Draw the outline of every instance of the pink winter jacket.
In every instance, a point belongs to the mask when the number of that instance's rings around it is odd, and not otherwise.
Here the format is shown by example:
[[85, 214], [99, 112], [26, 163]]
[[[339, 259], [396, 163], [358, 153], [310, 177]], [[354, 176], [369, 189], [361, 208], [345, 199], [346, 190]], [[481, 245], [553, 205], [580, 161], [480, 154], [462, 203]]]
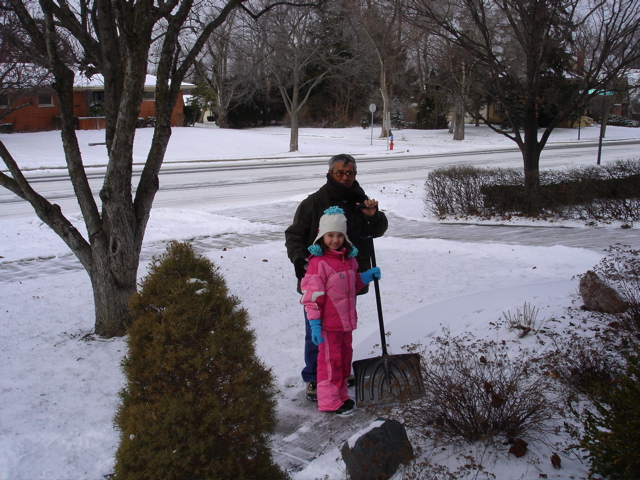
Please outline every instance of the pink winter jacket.
[[365, 286], [357, 272], [358, 264], [355, 258], [346, 256], [346, 248], [338, 251], [331, 250], [324, 252], [322, 256], [312, 256], [309, 261], [305, 277], [301, 280], [301, 288], [303, 295], [299, 303], [303, 304], [309, 320], [322, 319], [322, 326], [323, 330], [344, 331], [351, 331], [357, 328], [356, 293]]

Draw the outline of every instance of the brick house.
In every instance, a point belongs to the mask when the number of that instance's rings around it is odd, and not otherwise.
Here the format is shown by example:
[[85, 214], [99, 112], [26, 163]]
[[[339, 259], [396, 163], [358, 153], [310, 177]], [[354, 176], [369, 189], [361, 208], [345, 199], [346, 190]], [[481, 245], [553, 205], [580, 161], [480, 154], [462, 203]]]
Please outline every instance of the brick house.
[[[59, 118], [60, 112], [57, 98], [53, 89], [44, 87], [36, 93], [24, 98], [13, 98], [11, 103], [27, 103], [29, 104], [10, 113], [2, 119], [3, 131], [22, 132], [45, 131], [59, 128]], [[77, 129], [84, 130], [99, 129], [106, 128], [101, 106], [104, 99], [104, 87], [103, 77], [98, 74], [89, 79], [80, 74], [76, 80], [73, 93], [74, 113], [78, 120]], [[152, 123], [156, 114], [155, 105], [155, 75], [146, 75], [144, 91], [144, 98], [140, 108], [139, 117], [141, 126]], [[184, 109], [183, 93], [190, 90], [194, 85], [183, 84], [171, 117], [171, 126], [184, 126]], [[0, 98], [0, 108], [7, 108], [8, 94], [2, 94]], [[15, 97], [19, 97], [19, 93], [14, 93]]]

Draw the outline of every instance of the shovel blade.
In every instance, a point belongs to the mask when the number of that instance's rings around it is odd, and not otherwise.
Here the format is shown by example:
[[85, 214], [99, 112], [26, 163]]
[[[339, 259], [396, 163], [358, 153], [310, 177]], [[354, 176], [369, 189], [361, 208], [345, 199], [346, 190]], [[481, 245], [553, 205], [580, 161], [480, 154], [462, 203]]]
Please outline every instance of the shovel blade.
[[380, 357], [355, 361], [353, 365], [355, 379], [356, 399], [357, 406], [382, 405], [419, 398], [424, 394], [419, 354], [402, 354], [398, 355], [384, 355]]

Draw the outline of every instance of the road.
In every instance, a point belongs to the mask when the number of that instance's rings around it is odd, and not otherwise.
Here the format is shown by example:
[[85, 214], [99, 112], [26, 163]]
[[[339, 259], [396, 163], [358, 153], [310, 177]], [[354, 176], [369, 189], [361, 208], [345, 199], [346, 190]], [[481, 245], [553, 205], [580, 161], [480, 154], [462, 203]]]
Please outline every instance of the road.
[[[196, 248], [206, 251], [212, 248], [255, 245], [268, 240], [284, 239], [284, 230], [290, 223], [298, 203], [292, 197], [312, 192], [324, 183], [326, 157], [290, 160], [264, 160], [165, 165], [161, 173], [161, 188], [155, 203], [155, 207], [194, 208], [206, 206], [207, 210], [257, 223], [276, 225], [281, 233], [274, 235], [273, 228], [245, 237], [209, 236], [190, 240]], [[406, 238], [431, 238], [467, 242], [549, 246], [556, 245], [587, 248], [600, 252], [608, 246], [619, 243], [640, 249], [640, 229], [551, 227], [539, 226], [486, 226], [467, 223], [444, 224], [439, 222], [412, 220], [389, 213], [390, 225], [387, 236]], [[520, 167], [520, 152], [510, 149], [450, 155], [408, 156], [358, 159], [359, 175], [369, 184], [425, 179], [430, 170], [445, 165], [488, 165], [507, 167]], [[49, 259], [25, 259], [14, 265], [5, 263], [0, 271], [0, 282], [10, 280], [18, 270], [22, 278], [82, 268], [76, 258], [70, 254]], [[29, 177], [36, 189], [52, 201], [61, 205], [65, 211], [77, 211], [68, 180], [61, 169], [58, 173], [28, 172]], [[563, 146], [546, 149], [541, 163], [547, 168], [578, 164], [595, 164], [597, 144], [579, 147]], [[0, 189], [0, 222], [4, 219], [31, 218], [35, 215], [28, 204], [7, 191]], [[603, 161], [636, 157], [637, 142], [608, 145], [603, 152]], [[163, 251], [166, 245], [144, 244], [141, 260], [147, 260]], [[90, 181], [97, 194], [103, 173], [100, 169], [90, 169]]]
[[[324, 182], [325, 165], [328, 160], [324, 157], [277, 160], [227, 161], [202, 162], [189, 164], [179, 163], [165, 163], [160, 174], [160, 189], [153, 204], [157, 207], [196, 208], [204, 205], [211, 209], [225, 209], [240, 205], [252, 206], [267, 202], [284, 200], [293, 196], [313, 191]], [[370, 184], [411, 180], [426, 178], [428, 172], [438, 167], [456, 165], [508, 167], [520, 168], [522, 164], [521, 154], [515, 147], [454, 154], [412, 155], [405, 153], [394, 156], [358, 158], [359, 177]], [[26, 172], [26, 176], [37, 191], [53, 203], [59, 204], [64, 211], [78, 211], [77, 205], [65, 170]], [[541, 167], [548, 168], [584, 164], [595, 164], [597, 156], [597, 142], [584, 143], [551, 144], [542, 152]], [[29, 205], [5, 189], [0, 189], [0, 219], [33, 216], [33, 211]], [[602, 161], [636, 157], [639, 140], [608, 142], [603, 149]], [[96, 197], [100, 189], [105, 168], [87, 168], [89, 180]], [[134, 175], [138, 176], [141, 166], [135, 166]]]

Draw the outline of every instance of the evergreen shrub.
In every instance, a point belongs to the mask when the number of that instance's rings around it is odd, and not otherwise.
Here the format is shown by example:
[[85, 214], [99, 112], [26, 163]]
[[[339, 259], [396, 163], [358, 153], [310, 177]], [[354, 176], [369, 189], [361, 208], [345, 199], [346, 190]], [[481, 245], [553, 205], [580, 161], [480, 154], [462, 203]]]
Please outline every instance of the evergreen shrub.
[[287, 477], [273, 461], [268, 440], [276, 425], [274, 380], [271, 371], [256, 357], [254, 332], [248, 328], [247, 313], [229, 293], [225, 281], [212, 262], [196, 254], [189, 244], [172, 242], [163, 255], [154, 258], [138, 292], [130, 302], [134, 320], [128, 331], [128, 353], [123, 363], [127, 384], [120, 393], [122, 402], [114, 419], [122, 437], [116, 455], [115, 478], [120, 479], [278, 479]]
[[594, 408], [585, 410], [582, 414], [584, 433], [578, 445], [585, 451], [591, 467], [591, 479], [595, 473], [611, 480], [637, 480], [640, 476], [640, 405], [640, 349], [636, 344], [626, 356], [627, 361], [626, 372], [618, 377], [616, 384], [603, 386], [591, 392], [589, 396]]

